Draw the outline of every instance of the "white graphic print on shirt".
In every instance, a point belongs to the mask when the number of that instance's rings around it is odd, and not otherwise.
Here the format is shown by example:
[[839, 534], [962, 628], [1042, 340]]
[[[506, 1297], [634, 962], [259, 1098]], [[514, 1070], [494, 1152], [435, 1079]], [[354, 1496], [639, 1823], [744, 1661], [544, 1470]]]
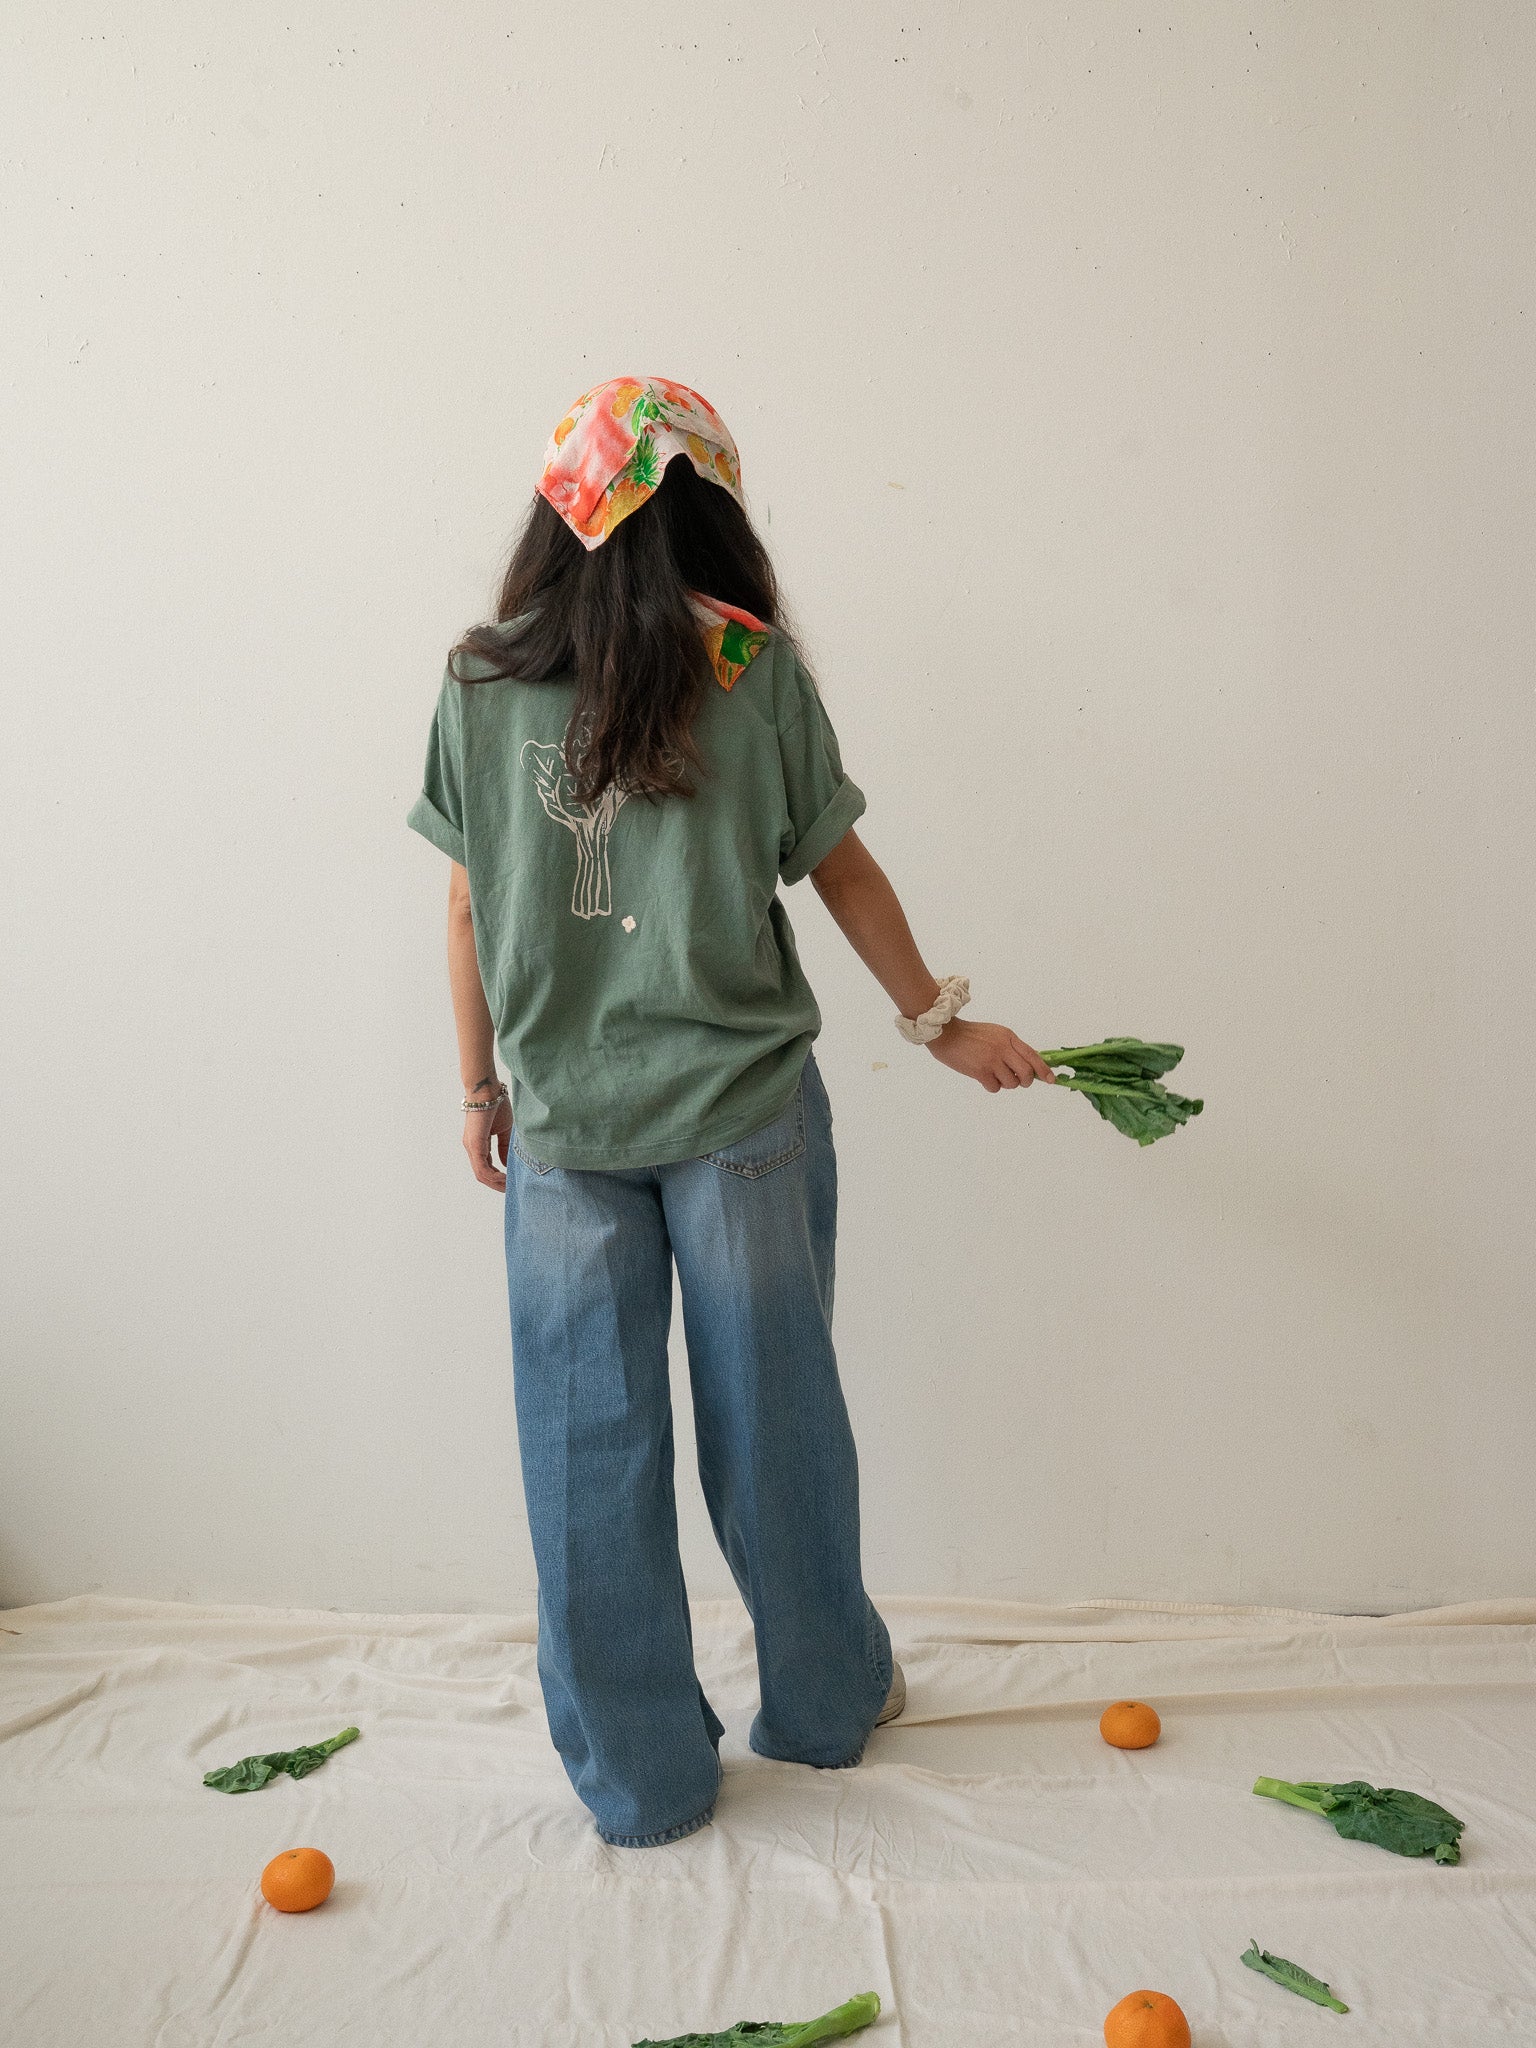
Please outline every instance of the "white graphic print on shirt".
[[530, 767], [545, 813], [576, 835], [577, 867], [571, 907], [574, 914], [585, 919], [610, 915], [612, 908], [608, 843], [614, 819], [628, 792], [611, 783], [593, 805], [584, 804], [574, 796], [574, 785], [566, 768], [562, 746], [526, 741], [519, 756]]

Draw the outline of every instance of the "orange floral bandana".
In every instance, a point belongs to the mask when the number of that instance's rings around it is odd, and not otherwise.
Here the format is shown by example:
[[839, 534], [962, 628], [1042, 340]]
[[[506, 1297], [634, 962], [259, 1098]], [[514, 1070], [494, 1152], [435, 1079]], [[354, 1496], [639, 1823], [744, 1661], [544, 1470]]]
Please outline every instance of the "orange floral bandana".
[[728, 692], [746, 666], [769, 640], [770, 629], [750, 613], [698, 592], [691, 592], [692, 610], [700, 623], [707, 649], [718, 681]]
[[600, 545], [623, 519], [640, 507], [659, 486], [666, 463], [675, 455], [685, 455], [700, 475], [726, 488], [743, 506], [738, 455], [731, 435], [716, 412], [697, 392], [667, 379], [614, 378], [585, 393], [553, 431], [537, 489], [590, 550]]
[[[666, 379], [615, 378], [583, 394], [553, 432], [537, 489], [591, 551], [659, 487], [666, 464], [675, 455], [686, 456], [700, 475], [726, 488], [744, 508], [736, 444], [717, 413], [696, 391]], [[770, 628], [748, 612], [696, 591], [690, 596], [718, 682], [728, 691], [769, 638]]]

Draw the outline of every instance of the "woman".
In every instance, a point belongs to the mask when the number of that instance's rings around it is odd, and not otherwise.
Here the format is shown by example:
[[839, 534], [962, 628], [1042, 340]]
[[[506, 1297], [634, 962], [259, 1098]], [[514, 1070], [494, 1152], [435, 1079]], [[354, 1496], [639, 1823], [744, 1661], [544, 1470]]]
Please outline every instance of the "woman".
[[805, 661], [783, 621], [773, 568], [744, 508], [736, 447], [713, 407], [670, 380], [623, 378], [586, 392], [556, 429], [493, 624], [470, 631], [449, 656], [411, 825], [450, 856], [449, 951], [469, 1157], [478, 1180], [503, 1194], [520, 1458], [539, 1583], [539, 1669], [554, 1743], [605, 1841], [638, 1848], [682, 1838], [713, 1818], [721, 1725], [697, 1681], [676, 1529], [667, 1351], [674, 1261], [683, 1304], [701, 1478], [715, 1533], [754, 1623], [761, 1702], [748, 1739], [759, 1754], [828, 1768], [857, 1764], [873, 1726], [900, 1713], [905, 1687], [860, 1572], [857, 1460], [831, 1342], [836, 1196], [830, 1108], [811, 1046], [821, 1022], [778, 890], [806, 877], [896, 1007], [902, 1034], [992, 1092], [1054, 1078], [1039, 1054], [1003, 1026], [959, 1020], [968, 984], [926, 968], [889, 882], [851, 828], [864, 809]]

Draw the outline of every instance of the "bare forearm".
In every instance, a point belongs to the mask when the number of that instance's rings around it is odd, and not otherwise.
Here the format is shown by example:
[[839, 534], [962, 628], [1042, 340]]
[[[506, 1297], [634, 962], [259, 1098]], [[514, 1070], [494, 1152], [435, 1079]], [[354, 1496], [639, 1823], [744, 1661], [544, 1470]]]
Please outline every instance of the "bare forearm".
[[838, 850], [845, 856], [827, 872], [813, 870], [813, 884], [849, 943], [904, 1016], [918, 1016], [938, 999], [940, 985], [922, 958], [900, 902], [886, 875], [862, 844]]
[[[813, 884], [842, 932], [904, 1017], [916, 1017], [932, 1007], [940, 995], [940, 987], [921, 957], [893, 887], [852, 829], [812, 872]], [[1004, 1025], [953, 1017], [927, 1045], [927, 1051], [941, 1063], [979, 1082], [989, 1093], [1029, 1085], [1037, 1078], [1055, 1082], [1054, 1072], [1042, 1056]]]
[[473, 1093], [495, 1075], [495, 1034], [478, 967], [473, 926], [466, 898], [462, 904], [450, 902], [447, 939], [449, 976], [462, 1079], [466, 1093]]

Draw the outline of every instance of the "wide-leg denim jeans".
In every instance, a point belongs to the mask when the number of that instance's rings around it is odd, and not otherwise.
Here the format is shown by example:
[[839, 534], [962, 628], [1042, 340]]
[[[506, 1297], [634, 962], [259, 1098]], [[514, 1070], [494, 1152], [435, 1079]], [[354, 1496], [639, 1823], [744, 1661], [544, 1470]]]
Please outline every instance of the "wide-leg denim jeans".
[[515, 1133], [505, 1195], [506, 1246], [520, 1459], [539, 1582], [538, 1666], [552, 1735], [573, 1784], [608, 1842], [643, 1847], [684, 1837], [713, 1816], [722, 1726], [697, 1680], [676, 1523], [667, 1345], [675, 1261], [681, 1291], [701, 1481], [715, 1533], [754, 1623], [761, 1700], [748, 1740], [761, 1755], [828, 1768], [857, 1763], [892, 1683], [891, 1639], [862, 1585], [856, 1453], [831, 1341], [837, 1185], [830, 1105], [814, 1056], [808, 1053], [796, 1094], [773, 1122], [718, 1152], [670, 1165], [614, 1171], [560, 1169], [528, 1156]]

